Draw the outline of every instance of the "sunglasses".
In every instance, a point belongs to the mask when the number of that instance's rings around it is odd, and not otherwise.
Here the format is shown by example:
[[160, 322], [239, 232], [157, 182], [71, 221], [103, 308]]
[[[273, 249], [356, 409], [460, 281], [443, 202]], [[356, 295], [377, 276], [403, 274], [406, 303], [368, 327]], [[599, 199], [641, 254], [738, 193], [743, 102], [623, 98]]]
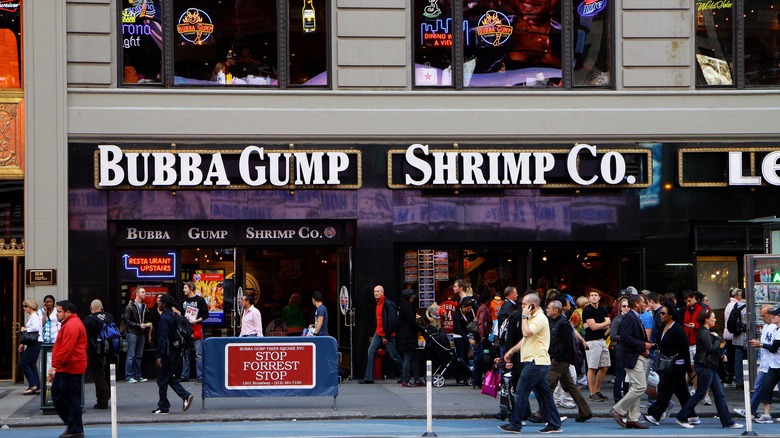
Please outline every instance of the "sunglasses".
[[630, 306], [626, 305], [621, 305], [621, 308], [627, 308]]

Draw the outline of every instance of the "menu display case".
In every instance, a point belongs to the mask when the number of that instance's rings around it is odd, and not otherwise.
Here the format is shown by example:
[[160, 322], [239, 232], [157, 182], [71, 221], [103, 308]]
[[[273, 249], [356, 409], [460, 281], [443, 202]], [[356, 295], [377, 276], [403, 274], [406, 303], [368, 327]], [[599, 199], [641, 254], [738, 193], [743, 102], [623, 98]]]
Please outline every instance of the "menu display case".
[[[746, 296], [748, 315], [748, 339], [758, 339], [764, 324], [759, 316], [761, 307], [767, 304], [775, 306], [780, 305], [780, 254], [762, 254], [758, 255], [745, 255]], [[751, 388], [756, 376], [758, 350], [753, 347], [749, 347], [748, 354]]]

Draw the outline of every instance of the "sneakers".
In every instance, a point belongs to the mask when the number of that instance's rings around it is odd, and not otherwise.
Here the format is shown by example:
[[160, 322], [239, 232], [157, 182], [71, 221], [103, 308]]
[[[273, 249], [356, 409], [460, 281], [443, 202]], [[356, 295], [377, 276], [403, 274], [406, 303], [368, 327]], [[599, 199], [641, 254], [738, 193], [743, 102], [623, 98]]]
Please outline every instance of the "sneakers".
[[738, 408], [734, 408], [733, 411], [734, 413], [743, 417], [747, 418], [746, 412], [745, 409]]
[[688, 424], [693, 425], [700, 425], [701, 423], [700, 419], [697, 415], [696, 417], [689, 417], [688, 420]]
[[704, 399], [704, 405], [706, 406], [710, 406], [712, 405], [712, 401], [710, 396], [705, 396]]
[[405, 382], [401, 383], [401, 387], [408, 388], [413, 386], [408, 383], [408, 382]]
[[692, 429], [695, 427], [687, 422], [680, 421], [679, 419], [675, 419], [676, 423], [682, 427], [688, 429]]
[[589, 401], [598, 402], [602, 402], [606, 400], [604, 399], [603, 399], [600, 397], [599, 397], [598, 393], [594, 394], [591, 394], [588, 399]]
[[604, 401], [608, 400], [608, 397], [607, 397], [603, 394], [600, 392], [598, 392], [594, 395], [596, 395]]
[[573, 402], [569, 401], [562, 401], [559, 403], [557, 403], [558, 407], [560, 407], [566, 409], [571, 409], [576, 408], [577, 405]]
[[131, 384], [133, 383], [137, 383], [137, 380], [136, 379], [131, 377], [131, 378], [126, 379], [126, 383], [130, 383]]
[[194, 398], [194, 397], [191, 393], [189, 396], [184, 399], [183, 400], [183, 407], [182, 412], [186, 412], [190, 407]]
[[774, 422], [774, 420], [770, 415], [764, 414], [762, 414], [756, 418], [755, 422], [763, 424], [770, 424]]
[[742, 429], [744, 426], [742, 424], [736, 423], [734, 423], [732, 424], [723, 428], [728, 429]]
[[426, 385], [426, 383], [422, 381], [415, 381], [413, 385], [416, 387], [422, 387]]
[[165, 415], [169, 414], [169, 410], [164, 410], [159, 408], [152, 411], [152, 414], [157, 415]]
[[499, 425], [498, 428], [503, 431], [509, 433], [514, 433], [518, 434], [520, 433], [520, 429], [519, 429], [511, 424], [512, 423], [508, 423], [503, 425]]
[[660, 426], [660, 421], [655, 419], [653, 416], [649, 415], [645, 415], [645, 417], [644, 417], [646, 421], [656, 426]]
[[549, 426], [547, 426], [537, 432], [545, 434], [554, 433], [561, 433], [563, 430], [560, 428], [556, 428]]
[[137, 382], [147, 382], [148, 380], [148, 379], [141, 377], [140, 376], [137, 380], [136, 378]]

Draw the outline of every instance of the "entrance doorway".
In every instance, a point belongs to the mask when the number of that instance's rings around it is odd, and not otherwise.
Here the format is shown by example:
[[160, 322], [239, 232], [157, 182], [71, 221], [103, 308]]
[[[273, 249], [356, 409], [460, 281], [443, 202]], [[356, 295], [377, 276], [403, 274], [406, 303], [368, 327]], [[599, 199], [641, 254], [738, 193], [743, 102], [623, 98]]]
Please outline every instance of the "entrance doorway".
[[1, 337], [0, 351], [6, 353], [0, 353], [0, 380], [11, 380], [15, 382], [22, 375], [18, 372], [17, 365], [19, 357], [16, 349], [19, 330], [23, 322], [21, 308], [21, 304], [23, 293], [23, 276], [24, 256], [1, 256], [0, 261], [0, 302], [4, 303], [0, 308], [0, 331], [9, 335]]

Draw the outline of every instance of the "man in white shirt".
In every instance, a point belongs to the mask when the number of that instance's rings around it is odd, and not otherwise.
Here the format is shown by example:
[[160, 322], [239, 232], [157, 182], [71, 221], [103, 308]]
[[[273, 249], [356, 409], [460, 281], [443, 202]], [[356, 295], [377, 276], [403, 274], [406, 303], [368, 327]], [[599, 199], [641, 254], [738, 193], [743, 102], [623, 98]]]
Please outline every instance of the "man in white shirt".
[[[765, 324], [761, 332], [761, 338], [748, 341], [753, 346], [759, 348], [760, 354], [760, 364], [754, 385], [755, 391], [751, 398], [751, 412], [755, 416], [759, 402], [764, 401], [764, 413], [754, 419], [758, 423], [773, 423], [774, 420], [771, 415], [771, 397], [774, 387], [777, 383], [777, 375], [780, 368], [780, 339], [777, 335], [777, 324], [780, 320], [780, 309], [767, 304], [761, 308], [760, 315]], [[742, 409], [733, 409], [736, 414], [746, 416], [746, 412]]]
[[240, 336], [243, 337], [253, 336], [258, 337], [263, 337], [262, 318], [259, 310], [254, 307], [254, 298], [250, 295], [244, 295], [241, 302], [244, 310], [242, 317], [242, 322]]

